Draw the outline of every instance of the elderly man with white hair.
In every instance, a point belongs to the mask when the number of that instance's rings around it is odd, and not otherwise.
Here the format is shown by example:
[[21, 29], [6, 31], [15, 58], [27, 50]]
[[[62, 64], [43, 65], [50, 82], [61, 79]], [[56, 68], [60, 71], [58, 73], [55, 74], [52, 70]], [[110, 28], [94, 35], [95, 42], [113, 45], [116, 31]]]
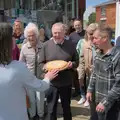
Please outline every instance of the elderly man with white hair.
[[51, 84], [49, 91], [48, 89], [47, 98], [47, 103], [48, 109], [47, 113], [45, 117], [45, 120], [57, 120], [57, 114], [56, 116], [58, 98], [60, 97], [63, 110], [63, 114], [64, 120], [72, 120], [71, 110], [70, 105], [71, 96], [72, 78], [73, 78], [72, 73], [72, 69], [77, 67], [79, 61], [77, 56], [77, 52], [75, 47], [71, 41], [67, 40], [65, 40], [65, 29], [64, 24], [60, 23], [55, 23], [52, 27], [52, 35], [54, 36], [43, 45], [40, 57], [40, 64], [44, 66], [46, 62], [54, 60], [63, 60], [68, 62], [66, 70], [61, 71], [58, 73], [58, 77], [55, 78]]
[[[41, 78], [41, 69], [39, 65], [39, 61], [41, 49], [42, 47], [42, 42], [41, 44], [38, 38], [39, 36], [38, 27], [33, 23], [29, 23], [26, 27], [24, 31], [24, 35], [26, 39], [26, 42], [22, 47], [19, 60], [25, 62], [25, 63], [30, 71], [38, 78]], [[44, 99], [45, 95], [44, 92], [36, 92], [31, 90], [27, 90], [28, 98], [29, 96], [30, 108], [29, 106], [28, 110], [30, 117], [31, 120], [35, 120], [36, 116], [36, 112], [37, 114], [38, 115], [40, 120], [42, 120], [42, 118], [44, 114]]]

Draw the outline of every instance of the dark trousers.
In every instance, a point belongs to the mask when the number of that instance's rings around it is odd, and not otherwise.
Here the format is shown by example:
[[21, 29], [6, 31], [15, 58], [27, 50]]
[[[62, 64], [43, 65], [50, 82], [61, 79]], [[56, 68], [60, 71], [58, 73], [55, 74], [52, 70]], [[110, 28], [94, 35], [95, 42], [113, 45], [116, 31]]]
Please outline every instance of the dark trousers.
[[67, 86], [58, 88], [53, 86], [50, 86], [50, 87], [47, 93], [47, 106], [48, 110], [47, 108], [47, 113], [45, 117], [45, 120], [57, 120], [57, 114], [56, 116], [57, 110], [57, 106], [59, 95], [60, 97], [63, 110], [63, 114], [64, 120], [72, 120], [71, 110], [70, 106], [71, 100], [71, 86]]
[[119, 117], [120, 107], [120, 103], [117, 102], [115, 103], [114, 104], [107, 112], [103, 113], [95, 112], [95, 113], [93, 116], [92, 115], [90, 120], [120, 120]]
[[80, 86], [78, 78], [78, 73], [77, 69], [75, 69], [72, 71], [73, 77], [73, 87], [75, 88], [75, 92], [78, 93], [80, 92]]

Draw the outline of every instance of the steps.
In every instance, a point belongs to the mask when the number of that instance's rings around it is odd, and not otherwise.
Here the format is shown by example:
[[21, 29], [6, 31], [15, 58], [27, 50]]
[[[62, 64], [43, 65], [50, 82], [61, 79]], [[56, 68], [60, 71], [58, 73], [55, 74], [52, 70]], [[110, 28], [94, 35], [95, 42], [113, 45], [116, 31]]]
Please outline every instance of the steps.
[[[89, 119], [89, 115], [90, 111], [89, 108], [87, 108], [82, 105], [78, 105], [77, 102], [79, 101], [75, 100], [71, 100], [71, 109], [73, 120], [88, 120]], [[63, 117], [62, 119], [63, 115], [62, 108], [60, 103], [58, 103], [58, 108], [57, 112], [58, 110], [57, 114], [58, 118], [57, 120], [63, 120]]]

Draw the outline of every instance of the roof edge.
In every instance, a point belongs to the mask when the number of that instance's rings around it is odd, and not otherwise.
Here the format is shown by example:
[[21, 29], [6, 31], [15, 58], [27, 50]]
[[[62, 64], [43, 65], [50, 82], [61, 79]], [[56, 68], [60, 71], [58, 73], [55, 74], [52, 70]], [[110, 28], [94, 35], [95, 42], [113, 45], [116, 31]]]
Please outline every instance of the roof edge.
[[104, 2], [93, 7], [97, 8], [95, 7], [105, 6], [111, 4], [116, 3], [116, 0], [114, 0], [110, 1]]

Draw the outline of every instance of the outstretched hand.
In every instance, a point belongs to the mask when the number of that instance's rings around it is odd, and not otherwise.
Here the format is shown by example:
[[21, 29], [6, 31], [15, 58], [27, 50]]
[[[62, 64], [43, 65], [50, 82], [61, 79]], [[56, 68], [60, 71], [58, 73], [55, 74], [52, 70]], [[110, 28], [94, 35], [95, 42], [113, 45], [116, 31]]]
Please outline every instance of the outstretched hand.
[[54, 78], [58, 76], [58, 72], [60, 71], [57, 70], [51, 70], [53, 71], [49, 71], [46, 73], [44, 78], [48, 78], [49, 80], [53, 80]]

